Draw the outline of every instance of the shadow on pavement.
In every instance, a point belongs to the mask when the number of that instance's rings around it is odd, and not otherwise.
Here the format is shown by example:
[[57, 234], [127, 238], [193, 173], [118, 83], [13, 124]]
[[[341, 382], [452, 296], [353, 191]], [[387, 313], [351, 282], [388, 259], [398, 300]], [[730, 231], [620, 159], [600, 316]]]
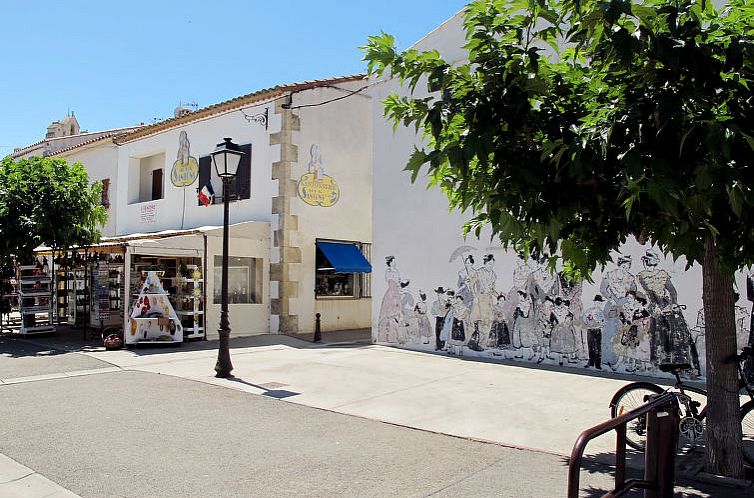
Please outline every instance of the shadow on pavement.
[[[679, 453], [676, 458], [676, 471], [675, 496], [689, 498], [704, 498], [709, 497], [730, 498], [746, 496], [752, 496], [752, 490], [709, 484], [695, 479], [695, 476], [703, 469], [703, 451], [695, 451]], [[609, 475], [614, 481], [615, 475], [615, 453], [601, 453], [583, 457], [581, 469], [582, 481], [584, 474], [594, 474]], [[644, 460], [643, 454], [629, 449], [627, 453], [626, 472], [626, 479], [637, 478], [643, 478]], [[595, 498], [604, 496], [609, 490], [590, 487], [580, 489], [580, 497]], [[636, 489], [622, 496], [635, 497], [643, 496], [643, 490]], [[564, 466], [568, 467], [568, 458], [562, 458]]]

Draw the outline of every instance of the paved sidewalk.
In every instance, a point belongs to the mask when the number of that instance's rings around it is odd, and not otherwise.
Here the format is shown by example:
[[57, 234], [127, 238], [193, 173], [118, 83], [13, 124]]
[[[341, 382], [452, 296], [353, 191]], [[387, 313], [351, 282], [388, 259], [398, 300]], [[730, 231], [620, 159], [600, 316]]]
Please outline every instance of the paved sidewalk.
[[0, 496], [4, 498], [81, 498], [75, 494], [1, 453], [0, 454]]
[[[212, 343], [204, 343], [208, 348], [188, 351], [183, 348], [106, 351], [88, 351], [83, 354], [126, 369], [165, 374], [281, 399], [293, 403], [434, 432], [567, 456], [579, 434], [584, 430], [609, 418], [608, 403], [614, 392], [627, 382], [611, 378], [576, 374], [564, 370], [531, 368], [524, 365], [489, 363], [373, 345], [350, 347], [319, 347], [290, 337], [268, 335], [231, 342], [234, 379], [216, 379], [213, 370], [216, 353]], [[612, 453], [615, 443], [611, 437], [604, 437], [589, 444], [588, 454]]]
[[[67, 370], [24, 377], [0, 377], [0, 382], [42, 394], [49, 391], [45, 381], [89, 385], [82, 393], [100, 389], [119, 400], [132, 389], [131, 399], [144, 389], [119, 383], [112, 376], [161, 374], [154, 379], [173, 377], [229, 389], [239, 394], [252, 393], [259, 396], [246, 397], [249, 403], [265, 398], [286, 401], [282, 406], [319, 408], [308, 415], [289, 412], [287, 423], [308, 426], [315, 413], [356, 416], [368, 423], [375, 421], [500, 445], [501, 452], [477, 463], [479, 467], [445, 489], [431, 488], [440, 496], [487, 496], [498, 484], [511, 493], [515, 474], [539, 461], [536, 475], [520, 477], [520, 486], [537, 484], [539, 491], [553, 491], [556, 497], [565, 489], [565, 461], [580, 432], [609, 418], [608, 402], [614, 392], [631, 379], [614, 379], [579, 371], [512, 363], [500, 364], [364, 344], [317, 345], [286, 336], [267, 335], [231, 340], [234, 379], [215, 379], [213, 369], [218, 345], [212, 341], [184, 344], [178, 347], [110, 351], [69, 341], [65, 337], [33, 338], [40, 351], [75, 351], [65, 363], [60, 356], [46, 356]], [[609, 469], [597, 462], [613, 462], [614, 438], [608, 434], [587, 446], [588, 460], [582, 478], [592, 489], [604, 489], [609, 483]], [[48, 476], [67, 486], [65, 471], [41, 454], [38, 469], [53, 469]], [[177, 386], [169, 388], [179, 400], [185, 399], [195, 407], [202, 390]], [[697, 482], [681, 496], [749, 496], [751, 490], [706, 494]], [[543, 496], [521, 486], [520, 492], [502, 496]], [[327, 429], [341, 435], [343, 421]], [[118, 441], [118, 447], [126, 451], [128, 440]], [[355, 451], [363, 443], [350, 439]], [[77, 364], [97, 367], [76, 369]], [[145, 386], [151, 377], [140, 377]], [[87, 483], [71, 482], [85, 489]], [[184, 493], [193, 490], [186, 482]], [[117, 485], [128, 490], [126, 481]], [[243, 419], [241, 404], [237, 416]], [[475, 451], [487, 451], [484, 444]]]

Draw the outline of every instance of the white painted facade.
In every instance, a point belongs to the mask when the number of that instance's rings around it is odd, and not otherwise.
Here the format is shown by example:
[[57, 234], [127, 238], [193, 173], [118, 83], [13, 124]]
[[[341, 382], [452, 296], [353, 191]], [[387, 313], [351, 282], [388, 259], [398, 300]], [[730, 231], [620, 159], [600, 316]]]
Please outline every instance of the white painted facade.
[[[189, 186], [175, 186], [171, 181], [171, 170], [178, 159], [182, 133], [189, 139], [189, 156], [197, 160], [209, 155], [224, 137], [229, 137], [238, 145], [251, 144], [250, 197], [230, 202], [230, 256], [262, 259], [262, 301], [258, 304], [230, 304], [230, 321], [234, 336], [274, 332], [314, 332], [316, 312], [321, 314], [323, 331], [371, 327], [371, 300], [367, 291], [365, 297], [315, 297], [315, 260], [317, 240], [346, 241], [371, 246], [371, 164], [372, 142], [370, 97], [362, 92], [367, 82], [358, 76], [304, 84], [288, 94], [283, 91], [262, 91], [259, 99], [249, 99], [245, 105], [217, 104], [217, 111], [202, 114], [203, 110], [139, 129], [134, 134], [99, 140], [57, 154], [70, 162], [79, 161], [87, 168], [92, 182], [110, 179], [109, 219], [103, 230], [105, 236], [116, 237], [223, 225], [223, 203], [206, 206], [198, 204], [197, 193], [203, 186], [199, 177]], [[190, 251], [203, 250], [206, 238], [206, 331], [209, 338], [216, 337], [220, 306], [212, 303], [214, 288], [214, 256], [222, 253], [222, 230], [203, 230], [201, 234], [156, 239], [155, 243], [139, 243], [133, 254], [181, 255], [181, 247]], [[281, 148], [286, 147], [286, 160], [292, 158], [287, 186], [309, 173], [311, 146], [319, 148], [325, 173], [336, 181], [341, 192], [338, 202], [328, 207], [308, 205], [292, 192], [283, 193], [273, 167], [282, 160]], [[282, 330], [281, 322], [271, 303], [284, 297], [288, 300], [285, 314], [297, 317], [297, 330]], [[283, 250], [287, 251], [289, 271], [286, 275], [287, 296], [282, 296], [281, 283], [270, 277], [272, 266], [284, 263]], [[281, 133], [285, 112], [297, 123], [289, 143], [281, 144], [270, 138]], [[288, 205], [287, 219], [296, 219], [297, 229], [283, 226], [273, 204], [277, 198], [279, 205]], [[161, 196], [152, 201], [153, 175], [156, 170], [162, 170]], [[222, 195], [222, 184], [212, 173], [212, 185], [217, 196]], [[276, 237], [287, 237], [289, 247], [279, 248]], [[282, 111], [279, 103], [290, 99], [292, 111]], [[257, 118], [265, 113], [267, 117], [267, 126]], [[300, 260], [290, 257], [300, 250]]]
[[[614, 364], [619, 372], [658, 375], [657, 363], [671, 361], [700, 362], [700, 373], [704, 375], [704, 328], [702, 306], [701, 270], [697, 265], [685, 272], [685, 258], [675, 261], [660, 254], [659, 263], [653, 272], [636, 276], [645, 269], [643, 258], [651, 248], [632, 240], [620, 248], [622, 255], [631, 257], [631, 283], [640, 298], [648, 300], [645, 318], [622, 298], [617, 305], [605, 296], [609, 273], [617, 268], [614, 263], [596, 271], [568, 307], [573, 316], [566, 320], [577, 344], [572, 354], [569, 347], [556, 347], [567, 352], [556, 354], [548, 349], [555, 344], [554, 333], [563, 319], [552, 322], [554, 303], [533, 296], [531, 283], [543, 282], [535, 262], [529, 262], [529, 269], [516, 254], [505, 252], [484, 233], [480, 239], [462, 236], [461, 226], [472, 217], [471, 213], [449, 212], [447, 199], [438, 188], [427, 189], [427, 179], [421, 174], [414, 185], [403, 169], [414, 147], [423, 143], [412, 128], [399, 127], [394, 133], [392, 123], [384, 119], [382, 101], [392, 92], [408, 95], [395, 79], [382, 81], [372, 80], [374, 147], [374, 218], [372, 331], [375, 342], [397, 344], [420, 350], [448, 349], [448, 353], [501, 359], [540, 360], [552, 364], [562, 363], [582, 369], [589, 361], [588, 326], [583, 315], [593, 304], [594, 295], [601, 294], [606, 300], [597, 305], [603, 312], [601, 355], [602, 368], [609, 371], [607, 363]], [[432, 309], [438, 287], [466, 296], [467, 309], [458, 308], [465, 330], [465, 340], [452, 345], [452, 339], [439, 345], [435, 333], [436, 317]], [[501, 294], [499, 314], [508, 328], [511, 343], [504, 347], [490, 342], [491, 326], [498, 322], [494, 311], [488, 308], [488, 317], [475, 321], [474, 306], [488, 299], [478, 291], [467, 294], [465, 281], [469, 275], [491, 278], [495, 298]], [[450, 63], [464, 61], [462, 18], [460, 13], [414, 45], [418, 50], [436, 48]], [[747, 299], [747, 275], [738, 274], [736, 280], [740, 297], [737, 303], [737, 320], [739, 347], [749, 336], [751, 303]], [[666, 306], [664, 316], [661, 306], [653, 302], [652, 283], [668, 278], [677, 296], [674, 302], [681, 307]], [[526, 321], [519, 316], [527, 313], [548, 323], [534, 325], [537, 344], [526, 348], [519, 342]], [[469, 336], [473, 334], [476, 321], [480, 329], [481, 352], [469, 348]], [[546, 289], [551, 298], [566, 298], [567, 291], [556, 286]], [[647, 335], [644, 343], [634, 346], [628, 332]], [[493, 273], [482, 270], [484, 257], [490, 254], [495, 258], [489, 268]], [[463, 261], [467, 255], [472, 255], [474, 264], [466, 269]], [[420, 289], [426, 294], [426, 304], [418, 306]], [[666, 351], [661, 342], [666, 341], [680, 343]], [[659, 331], [660, 323], [671, 324], [670, 331]], [[419, 84], [416, 91], [419, 97], [426, 87]], [[672, 308], [682, 314], [682, 319], [671, 314]], [[618, 323], [621, 312], [626, 324]], [[513, 337], [517, 333], [519, 337], [518, 348]], [[394, 257], [389, 268], [386, 258]], [[557, 275], [548, 282], [557, 284]], [[442, 314], [440, 324], [447, 326]], [[666, 288], [667, 299], [673, 293]], [[401, 289], [400, 281], [409, 284]]]

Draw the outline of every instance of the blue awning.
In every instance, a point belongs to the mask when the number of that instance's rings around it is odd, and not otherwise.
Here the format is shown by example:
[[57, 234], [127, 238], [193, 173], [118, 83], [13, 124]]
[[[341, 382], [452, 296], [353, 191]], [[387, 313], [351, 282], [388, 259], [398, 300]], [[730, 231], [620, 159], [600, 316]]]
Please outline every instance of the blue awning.
[[372, 267], [355, 244], [344, 243], [317, 242], [316, 244], [330, 263], [336, 272], [343, 273], [371, 273]]

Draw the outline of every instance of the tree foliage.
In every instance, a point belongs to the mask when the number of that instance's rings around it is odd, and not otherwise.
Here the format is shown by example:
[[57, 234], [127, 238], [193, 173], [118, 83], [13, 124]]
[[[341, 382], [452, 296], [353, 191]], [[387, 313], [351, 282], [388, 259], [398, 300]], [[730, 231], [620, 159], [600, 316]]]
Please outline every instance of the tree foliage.
[[708, 394], [707, 449], [708, 471], [743, 476], [736, 371], [726, 360], [735, 350], [732, 291], [734, 269], [754, 264], [754, 110], [751, 92], [754, 87], [754, 0], [730, 0], [719, 10], [708, 0], [476, 0], [467, 5], [465, 16], [467, 64], [449, 65], [437, 51], [397, 50], [390, 35], [371, 36], [363, 49], [372, 75], [397, 77], [409, 90], [409, 95], [392, 94], [384, 103], [386, 116], [397, 126], [413, 126], [424, 135], [426, 145], [415, 149], [406, 166], [414, 181], [423, 170], [447, 194], [451, 207], [474, 213], [464, 229], [478, 234], [487, 225], [505, 246], [527, 254], [550, 254], [551, 269], [561, 257], [565, 273], [587, 278], [596, 267], [610, 261], [610, 253], [633, 235], [641, 243], [650, 240], [667, 253], [686, 257], [688, 266], [699, 262], [703, 269]]
[[0, 252], [4, 256], [14, 255], [23, 260], [30, 257], [35, 247], [42, 245], [65, 248], [75, 245], [84, 245], [96, 242], [100, 236], [99, 227], [107, 221], [107, 212], [100, 204], [101, 184], [90, 184], [87, 173], [81, 163], [68, 164], [64, 159], [36, 157], [14, 161], [10, 158], [5, 158], [0, 165], [0, 242]]
[[380, 76], [387, 71], [413, 90], [426, 80], [429, 96], [390, 96], [385, 103], [386, 115], [397, 124], [415, 125], [428, 137], [427, 147], [416, 149], [406, 168], [415, 178], [426, 164], [433, 183], [445, 190], [453, 207], [472, 210], [476, 214], [466, 229], [478, 231], [487, 223], [502, 242], [520, 251], [560, 253], [566, 266], [586, 276], [630, 235], [657, 243], [663, 250], [687, 257], [689, 265], [702, 260], [708, 234], [719, 242], [718, 257], [723, 268], [734, 269], [754, 262], [754, 228], [749, 215], [754, 198], [752, 86], [754, 9], [749, 0], [734, 0], [721, 12], [706, 0], [589, 1], [565, 0], [472, 1], [466, 12], [468, 63], [451, 67], [436, 51], [396, 50], [391, 35], [372, 36], [364, 49], [370, 72]]

